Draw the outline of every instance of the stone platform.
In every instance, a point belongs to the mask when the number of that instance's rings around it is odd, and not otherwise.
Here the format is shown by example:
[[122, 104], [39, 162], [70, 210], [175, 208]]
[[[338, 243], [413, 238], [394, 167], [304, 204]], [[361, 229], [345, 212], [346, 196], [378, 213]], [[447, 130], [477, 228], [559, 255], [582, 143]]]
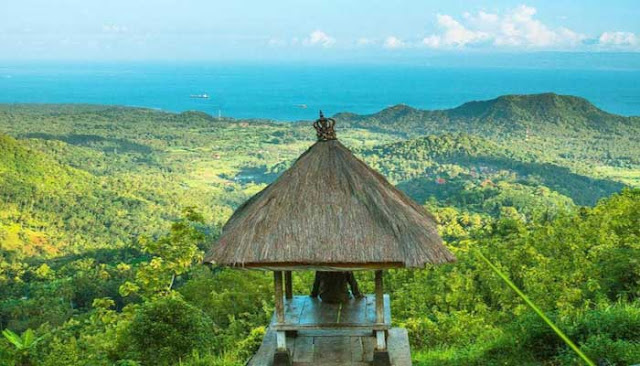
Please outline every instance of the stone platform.
[[[373, 351], [376, 340], [371, 331], [339, 330], [299, 330], [296, 337], [287, 336], [287, 344], [293, 360], [293, 366], [360, 366], [371, 365], [373, 360]], [[388, 330], [387, 344], [392, 366], [412, 366], [408, 336], [405, 328], [392, 328]], [[273, 328], [269, 327], [260, 348], [247, 365], [252, 366], [272, 366], [276, 345], [276, 336]]]

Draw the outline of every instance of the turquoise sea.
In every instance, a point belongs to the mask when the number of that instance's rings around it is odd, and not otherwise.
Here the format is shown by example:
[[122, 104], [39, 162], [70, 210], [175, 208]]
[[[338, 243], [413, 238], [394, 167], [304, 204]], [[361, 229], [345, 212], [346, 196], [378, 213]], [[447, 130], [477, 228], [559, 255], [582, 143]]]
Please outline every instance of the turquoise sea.
[[[331, 115], [338, 112], [373, 113], [388, 106], [403, 103], [417, 108], [430, 109], [452, 108], [468, 101], [489, 99], [505, 94], [517, 94], [549, 92], [582, 96], [606, 111], [624, 115], [640, 115], [640, 70], [611, 70], [447, 67], [366, 65], [328, 65], [183, 63], [73, 63], [40, 63], [0, 64], [0, 103], [75, 103], [112, 104], [155, 108], [170, 111], [200, 110], [212, 114], [240, 118], [266, 118], [280, 120], [315, 119], [318, 108]], [[209, 94], [210, 99], [194, 99], [190, 94]]]

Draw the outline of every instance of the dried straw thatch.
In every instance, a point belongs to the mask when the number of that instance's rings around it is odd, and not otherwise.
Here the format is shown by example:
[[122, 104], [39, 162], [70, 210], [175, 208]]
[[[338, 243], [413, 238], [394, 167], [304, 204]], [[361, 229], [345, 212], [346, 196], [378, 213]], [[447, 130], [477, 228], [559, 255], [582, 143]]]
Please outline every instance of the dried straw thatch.
[[205, 262], [237, 267], [272, 269], [365, 269], [399, 267], [423, 267], [428, 263], [454, 262], [455, 258], [444, 246], [436, 230], [433, 217], [355, 156], [337, 140], [316, 142], [285, 172], [274, 182], [239, 207], [225, 226], [221, 236], [205, 258]]

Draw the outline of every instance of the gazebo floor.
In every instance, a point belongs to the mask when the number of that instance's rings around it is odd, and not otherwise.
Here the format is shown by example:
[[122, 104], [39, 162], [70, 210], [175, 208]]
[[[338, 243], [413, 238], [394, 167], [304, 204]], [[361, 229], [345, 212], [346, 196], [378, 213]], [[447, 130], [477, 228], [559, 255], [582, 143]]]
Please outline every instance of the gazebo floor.
[[349, 328], [353, 330], [360, 329], [360, 330], [387, 329], [391, 328], [391, 315], [389, 294], [384, 294], [383, 299], [384, 321], [382, 325], [376, 323], [375, 295], [367, 295], [360, 299], [351, 299], [343, 304], [324, 303], [320, 299], [299, 295], [284, 300], [284, 310], [285, 320], [282, 325], [276, 324], [276, 315], [273, 316], [272, 325], [276, 330], [295, 330], [344, 329]]
[[[372, 364], [375, 339], [371, 332], [366, 331], [324, 330], [300, 330], [296, 337], [287, 337], [287, 344], [291, 354], [294, 366], [318, 365], [323, 366], [363, 366]], [[391, 328], [388, 333], [387, 346], [391, 360], [392, 366], [411, 366], [410, 348], [406, 328]], [[270, 327], [265, 336], [260, 348], [247, 365], [252, 366], [272, 366], [276, 345], [275, 331]]]

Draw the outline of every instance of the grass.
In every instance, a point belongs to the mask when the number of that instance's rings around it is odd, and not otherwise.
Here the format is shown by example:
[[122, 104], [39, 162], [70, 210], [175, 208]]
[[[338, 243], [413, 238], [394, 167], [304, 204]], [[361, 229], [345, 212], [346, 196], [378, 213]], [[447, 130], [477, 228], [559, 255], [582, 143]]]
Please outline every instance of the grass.
[[475, 252], [499, 277], [515, 292], [520, 296], [531, 309], [535, 311], [538, 316], [543, 319], [548, 326], [552, 328], [555, 333], [589, 366], [595, 366], [595, 363], [588, 358], [556, 325], [546, 316], [544, 312], [536, 306], [512, 281], [479, 251]]
[[629, 185], [635, 187], [640, 187], [640, 169], [621, 168], [609, 166], [595, 166], [594, 171], [595, 175], [600, 176], [621, 182]]
[[487, 344], [476, 343], [464, 346], [447, 347], [443, 346], [424, 350], [412, 350], [413, 366], [457, 366], [462, 365], [469, 366], [510, 365], [529, 366], [540, 365], [539, 361], [535, 360], [533, 356], [526, 353], [515, 354], [512, 352], [496, 352], [496, 344], [493, 343]]

